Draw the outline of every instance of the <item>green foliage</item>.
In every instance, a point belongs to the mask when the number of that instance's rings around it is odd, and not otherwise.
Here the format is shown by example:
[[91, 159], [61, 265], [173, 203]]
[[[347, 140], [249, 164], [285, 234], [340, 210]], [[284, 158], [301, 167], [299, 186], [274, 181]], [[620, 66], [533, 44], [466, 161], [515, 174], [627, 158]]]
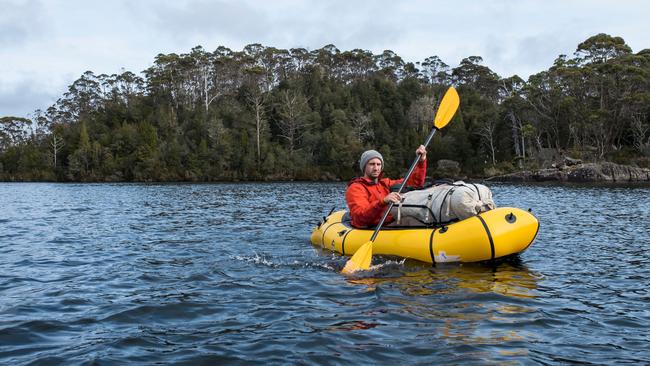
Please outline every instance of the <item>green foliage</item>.
[[340, 51], [332, 44], [311, 52], [301, 48], [286, 50], [252, 44], [237, 52], [222, 46], [211, 52], [199, 46], [184, 54], [159, 54], [141, 77], [129, 71], [112, 75], [95, 75], [89, 70], [69, 86], [68, 91], [46, 111], [35, 111], [34, 120], [9, 116], [0, 118], [0, 180], [136, 181], [170, 181], [348, 179], [359, 174], [357, 160], [362, 150], [376, 148], [384, 154], [387, 176], [401, 175], [414, 157], [414, 151], [430, 130], [436, 104], [450, 84], [457, 87], [462, 104], [452, 123], [437, 134], [429, 150], [429, 167], [434, 167], [439, 158], [457, 161], [464, 175], [496, 174], [539, 164], [542, 151], [560, 151], [584, 159], [605, 159], [647, 166], [650, 147], [650, 50], [646, 49], [634, 54], [621, 38], [599, 33], [579, 44], [573, 56], [559, 55], [553, 66], [532, 76], [526, 81], [515, 75], [503, 79], [487, 67], [480, 56], [469, 56], [453, 69], [435, 55], [416, 63], [406, 62], [389, 49], [377, 55], [365, 50]]

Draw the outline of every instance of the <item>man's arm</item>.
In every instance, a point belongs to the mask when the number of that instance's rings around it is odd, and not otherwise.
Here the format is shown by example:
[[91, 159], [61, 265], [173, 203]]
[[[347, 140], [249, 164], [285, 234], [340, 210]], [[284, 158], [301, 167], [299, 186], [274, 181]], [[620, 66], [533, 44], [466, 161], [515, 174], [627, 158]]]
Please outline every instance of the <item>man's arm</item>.
[[408, 186], [414, 186], [420, 188], [424, 185], [425, 180], [426, 176], [426, 160], [420, 160], [417, 165], [407, 183]]
[[348, 188], [346, 192], [346, 199], [352, 220], [353, 224], [357, 226], [372, 226], [378, 223], [385, 210], [385, 203], [381, 200], [376, 200], [371, 202], [367, 191], [360, 183], [353, 183]]

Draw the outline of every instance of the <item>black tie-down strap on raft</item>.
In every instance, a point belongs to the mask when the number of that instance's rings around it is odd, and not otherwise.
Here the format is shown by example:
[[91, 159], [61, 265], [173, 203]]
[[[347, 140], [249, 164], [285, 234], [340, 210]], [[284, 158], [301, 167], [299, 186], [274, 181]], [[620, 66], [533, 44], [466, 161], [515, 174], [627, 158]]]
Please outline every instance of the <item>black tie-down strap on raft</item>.
[[475, 216], [480, 220], [487, 234], [489, 240], [491, 251], [491, 260], [494, 260], [495, 256], [495, 251], [494, 242], [491, 233], [487, 224], [483, 218], [479, 215]]
[[[485, 221], [480, 215], [476, 215], [482, 224], [486, 232], [490, 244], [491, 254], [491, 262], [495, 257], [495, 251], [494, 242], [490, 230]], [[437, 229], [433, 229], [431, 233], [429, 241], [429, 249], [430, 255], [432, 262], [432, 266], [436, 266], [435, 257], [433, 247], [433, 240], [435, 233]], [[447, 226], [443, 226], [439, 229], [441, 234], [447, 231]]]
[[436, 265], [435, 256], [433, 250], [433, 238], [436, 230], [434, 228], [431, 233], [429, 243], [429, 249], [432, 262], [432, 266], [434, 266]]
[[445, 233], [448, 229], [448, 226], [444, 225], [440, 227], [432, 230], [429, 241], [429, 249], [430, 255], [432, 262], [432, 266], [436, 267], [436, 262], [434, 253], [433, 248], [433, 239], [436, 232], [439, 228], [439, 233], [441, 234]]
[[336, 207], [335, 205], [329, 212], [326, 216], [323, 216], [322, 221], [319, 221], [318, 224], [318, 228], [320, 228], [320, 226], [326, 222], [328, 217], [335, 211]]
[[350, 229], [345, 232], [341, 243], [341, 254], [344, 255], [345, 255], [345, 243], [347, 236], [355, 229]]

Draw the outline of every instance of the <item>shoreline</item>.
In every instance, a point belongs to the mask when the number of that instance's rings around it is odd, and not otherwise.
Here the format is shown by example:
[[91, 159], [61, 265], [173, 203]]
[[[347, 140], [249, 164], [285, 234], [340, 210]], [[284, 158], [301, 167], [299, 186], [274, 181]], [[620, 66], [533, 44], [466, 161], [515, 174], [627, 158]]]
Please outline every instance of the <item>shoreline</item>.
[[[544, 168], [533, 170], [522, 170], [495, 176], [470, 176], [451, 173], [450, 177], [433, 175], [427, 177], [427, 182], [444, 179], [491, 182], [514, 183], [558, 183], [615, 185], [620, 184], [650, 184], [650, 169], [618, 164], [611, 162], [596, 162], [583, 163], [578, 160], [569, 160], [557, 165], [553, 164], [550, 168]], [[203, 184], [221, 183], [225, 184], [232, 183], [278, 183], [309, 182], [318, 183], [337, 182], [344, 183], [350, 180], [334, 178], [323, 174], [320, 179], [247, 179], [183, 180], [162, 180], [158, 181], [150, 180], [81, 180], [77, 181], [71, 180], [40, 180], [0, 179], [0, 183], [41, 183], [86, 184]]]

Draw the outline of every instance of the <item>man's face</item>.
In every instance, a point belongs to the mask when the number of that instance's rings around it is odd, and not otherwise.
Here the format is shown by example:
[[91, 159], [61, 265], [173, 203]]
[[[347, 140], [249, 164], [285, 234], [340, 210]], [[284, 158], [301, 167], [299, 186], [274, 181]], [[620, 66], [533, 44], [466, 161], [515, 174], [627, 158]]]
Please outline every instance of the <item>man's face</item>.
[[365, 167], [364, 173], [366, 177], [370, 178], [371, 179], [377, 179], [381, 173], [382, 169], [382, 163], [380, 159], [378, 158], [374, 158], [370, 160], [369, 160]]

